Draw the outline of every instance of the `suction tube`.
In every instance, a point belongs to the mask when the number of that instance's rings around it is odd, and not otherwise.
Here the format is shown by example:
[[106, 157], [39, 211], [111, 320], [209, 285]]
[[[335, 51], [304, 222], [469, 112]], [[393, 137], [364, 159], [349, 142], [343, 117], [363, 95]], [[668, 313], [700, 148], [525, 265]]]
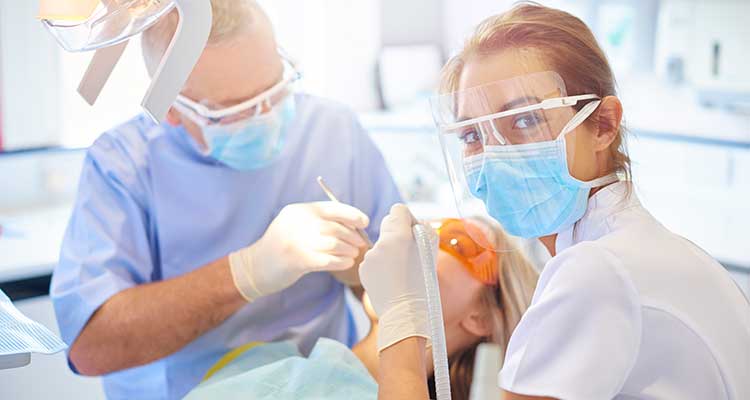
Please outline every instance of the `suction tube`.
[[436, 234], [429, 227], [417, 223], [413, 228], [413, 232], [420, 255], [425, 283], [432, 345], [432, 352], [434, 367], [434, 376], [437, 400], [451, 400], [450, 382], [443, 316], [436, 270], [437, 265], [433, 249], [437, 247], [437, 243], [433, 243]]

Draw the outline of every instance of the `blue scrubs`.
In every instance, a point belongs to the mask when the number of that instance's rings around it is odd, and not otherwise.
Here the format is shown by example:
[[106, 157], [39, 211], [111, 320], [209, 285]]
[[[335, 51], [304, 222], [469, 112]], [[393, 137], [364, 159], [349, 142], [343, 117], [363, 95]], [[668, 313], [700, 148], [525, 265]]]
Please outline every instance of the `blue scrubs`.
[[[89, 149], [82, 172], [78, 195], [51, 284], [51, 295], [64, 342], [72, 344], [94, 312], [113, 295], [129, 287], [180, 276], [258, 240], [285, 204], [327, 200], [315, 179], [322, 175], [341, 201], [356, 206], [372, 218], [367, 233], [376, 241], [381, 220], [400, 197], [381, 155], [351, 111], [335, 103], [306, 95], [296, 95], [297, 115], [288, 132], [286, 145], [278, 159], [263, 169], [246, 172], [236, 171], [202, 154], [194, 140], [181, 128], [155, 124], [142, 115], [102, 135]], [[328, 337], [351, 345], [353, 334], [344, 299], [344, 286], [327, 273], [309, 273], [290, 288], [248, 304], [216, 328], [203, 335], [178, 352], [156, 362], [105, 376], [103, 380], [108, 398], [170, 399], [183, 397], [225, 352], [249, 342], [292, 340], [307, 354], [319, 337]]]

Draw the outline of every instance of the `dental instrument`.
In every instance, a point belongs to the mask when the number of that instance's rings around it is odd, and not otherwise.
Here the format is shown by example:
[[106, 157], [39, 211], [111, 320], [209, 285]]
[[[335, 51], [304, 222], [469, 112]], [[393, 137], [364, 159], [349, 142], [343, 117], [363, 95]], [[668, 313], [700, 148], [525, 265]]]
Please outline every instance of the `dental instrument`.
[[[321, 176], [317, 176], [317, 182], [322, 189], [330, 200], [337, 203], [342, 203], [338, 199], [333, 193], [332, 191], [327, 185]], [[359, 235], [367, 244], [367, 249], [372, 248], [372, 243], [369, 238], [369, 237], [365, 231], [361, 229], [356, 229]]]

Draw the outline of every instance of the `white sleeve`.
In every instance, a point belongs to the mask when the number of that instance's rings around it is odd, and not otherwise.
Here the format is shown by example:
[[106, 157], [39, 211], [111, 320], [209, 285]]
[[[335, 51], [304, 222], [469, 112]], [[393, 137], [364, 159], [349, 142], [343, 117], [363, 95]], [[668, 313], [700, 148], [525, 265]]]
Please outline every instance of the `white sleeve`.
[[504, 365], [499, 377], [501, 388], [514, 393], [535, 396], [548, 396], [560, 399], [611, 399], [620, 391], [636, 359], [640, 344], [641, 330], [640, 304], [636, 290], [622, 268], [620, 260], [611, 253], [592, 242], [584, 242], [566, 250], [550, 261], [541, 275], [532, 303], [511, 336]]

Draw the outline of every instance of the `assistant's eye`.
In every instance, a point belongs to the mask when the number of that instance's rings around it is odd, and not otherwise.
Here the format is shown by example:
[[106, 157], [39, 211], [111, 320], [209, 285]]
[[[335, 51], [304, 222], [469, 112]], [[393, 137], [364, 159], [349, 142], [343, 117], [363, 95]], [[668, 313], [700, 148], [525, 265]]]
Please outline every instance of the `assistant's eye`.
[[463, 151], [465, 156], [469, 156], [477, 154], [483, 152], [483, 146], [481, 133], [480, 133], [475, 129], [471, 127], [467, 127], [465, 130], [458, 134], [459, 138], [458, 138], [463, 145]]
[[544, 122], [544, 118], [540, 116], [535, 113], [526, 113], [514, 118], [513, 123], [513, 129], [526, 129], [534, 127]]
[[461, 133], [460, 135], [460, 139], [463, 143], [468, 145], [480, 142], [480, 136], [478, 132], [474, 129], [467, 129], [467, 130]]

